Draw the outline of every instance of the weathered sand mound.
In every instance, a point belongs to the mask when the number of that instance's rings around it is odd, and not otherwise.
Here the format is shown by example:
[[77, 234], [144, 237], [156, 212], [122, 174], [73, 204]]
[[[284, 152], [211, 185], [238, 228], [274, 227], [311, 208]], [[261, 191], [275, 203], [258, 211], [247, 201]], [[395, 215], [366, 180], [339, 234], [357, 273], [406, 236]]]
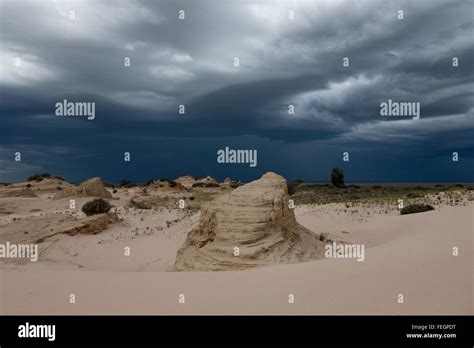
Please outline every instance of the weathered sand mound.
[[187, 175], [185, 176], [181, 176], [174, 181], [182, 185], [187, 188], [191, 188], [192, 186], [196, 181], [192, 176]]
[[207, 177], [201, 178], [196, 180], [196, 183], [201, 183], [206, 184], [217, 185], [218, 183], [215, 179], [209, 176], [205, 176]]
[[55, 195], [54, 199], [59, 199], [68, 197], [81, 196], [89, 196], [103, 198], [111, 198], [112, 196], [110, 192], [106, 189], [103, 183], [99, 177], [97, 177], [88, 180], [82, 183], [78, 186], [72, 186], [64, 188]]
[[93, 234], [97, 234], [105, 230], [109, 225], [117, 222], [120, 220], [115, 213], [106, 213], [108, 214], [103, 214], [92, 216], [94, 217], [89, 217], [85, 220], [81, 221], [81, 224], [78, 226], [71, 227], [64, 231], [63, 233], [67, 234], [72, 236], [78, 234], [86, 234], [90, 235]]
[[46, 178], [38, 182], [34, 181], [27, 182], [29, 183], [26, 184], [30, 184], [33, 191], [48, 192], [57, 192], [66, 188], [70, 187], [74, 187], [74, 186], [67, 182], [56, 178]]
[[[178, 251], [175, 264], [172, 269], [181, 271], [216, 270], [235, 270], [279, 263], [291, 263], [320, 258], [323, 256], [323, 245], [314, 234], [297, 223], [293, 211], [288, 206], [288, 195], [286, 182], [284, 178], [274, 173], [267, 173], [260, 179], [239, 187], [204, 206], [202, 211], [199, 226], [190, 231], [184, 244]], [[235, 257], [236, 247], [238, 248], [239, 255]]]
[[157, 180], [153, 180], [149, 182], [146, 186], [146, 191], [148, 191], [151, 189], [167, 190], [174, 191], [189, 191], [185, 186], [180, 183], [176, 181], [165, 179], [161, 179]]
[[114, 213], [94, 215], [86, 218], [78, 219], [70, 215], [52, 215], [31, 217], [15, 221], [7, 226], [0, 226], [0, 242], [4, 242], [8, 241], [11, 243], [21, 244], [40, 243], [46, 239], [55, 235], [60, 234], [76, 235], [77, 234], [96, 234], [101, 232], [106, 229], [109, 225], [119, 221], [118, 216]]
[[240, 181], [236, 181], [231, 179], [227, 177], [225, 179], [221, 185], [222, 186], [228, 188], [238, 188], [236, 187], [241, 186], [241, 182]]
[[37, 197], [37, 196], [33, 190], [29, 187], [17, 188], [7, 186], [7, 187], [1, 189], [0, 192], [0, 197]]

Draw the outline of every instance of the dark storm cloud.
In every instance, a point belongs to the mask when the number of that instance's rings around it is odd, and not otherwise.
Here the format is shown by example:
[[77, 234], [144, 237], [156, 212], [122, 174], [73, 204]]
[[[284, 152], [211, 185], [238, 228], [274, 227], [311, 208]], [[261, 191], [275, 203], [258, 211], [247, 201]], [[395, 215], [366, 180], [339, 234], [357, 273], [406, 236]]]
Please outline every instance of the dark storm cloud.
[[[138, 152], [147, 152], [140, 146], [155, 149], [156, 156], [184, 156], [182, 161], [191, 159], [185, 148], [209, 154], [226, 139], [250, 136], [246, 146], [263, 146], [278, 143], [294, 149], [305, 143], [365, 150], [367, 142], [399, 142], [401, 147], [420, 142], [430, 143], [427, 158], [444, 151], [437, 140], [441, 135], [466, 153], [473, 154], [471, 135], [474, 129], [472, 97], [474, 84], [472, 1], [386, 1], [337, 2], [205, 1], [138, 1], [89, 1], [1, 1], [1, 61], [0, 109], [2, 120], [0, 135], [4, 153], [17, 148], [42, 148], [41, 154], [53, 153], [58, 146], [79, 157], [98, 151], [104, 155], [126, 150], [124, 144]], [[386, 99], [421, 102], [422, 118], [416, 123], [401, 119], [381, 119], [378, 106]], [[64, 100], [97, 102], [97, 116], [95, 121], [54, 117], [54, 103]], [[179, 9], [186, 10], [186, 20], [180, 21], [177, 17]], [[181, 103], [186, 106], [186, 116], [180, 116], [177, 109]], [[288, 104], [295, 105], [296, 115], [288, 115]], [[16, 68], [13, 61], [17, 57], [22, 58], [22, 68]], [[342, 67], [342, 57], [350, 58], [350, 67]], [[132, 67], [125, 68], [122, 61], [130, 56]], [[459, 67], [451, 67], [452, 57], [459, 57]], [[233, 57], [240, 57], [240, 68], [233, 67]], [[288, 10], [295, 10], [295, 20], [288, 20]], [[404, 10], [404, 20], [397, 20], [398, 9]], [[69, 18], [71, 9], [75, 12], [75, 20]]]

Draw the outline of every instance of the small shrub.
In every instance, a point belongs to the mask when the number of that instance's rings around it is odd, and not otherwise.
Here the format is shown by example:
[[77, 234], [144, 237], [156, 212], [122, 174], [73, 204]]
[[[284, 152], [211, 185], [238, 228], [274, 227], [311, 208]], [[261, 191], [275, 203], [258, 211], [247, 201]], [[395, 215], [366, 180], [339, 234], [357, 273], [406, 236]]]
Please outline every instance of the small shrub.
[[422, 196], [415, 192], [411, 192], [407, 194], [407, 198], [418, 198]]
[[136, 201], [132, 199], [130, 202], [131, 206], [137, 209], [151, 209], [151, 204], [147, 202], [143, 201]]
[[99, 198], [100, 199], [95, 199], [86, 203], [82, 208], [82, 211], [88, 216], [97, 214], [108, 213], [111, 208], [111, 206], [108, 202], [104, 200]]
[[130, 183], [130, 181], [123, 179], [125, 180], [121, 180], [119, 183], [120, 186], [124, 186]]
[[175, 181], [171, 180], [169, 180], [170, 187], [176, 187], [177, 185], [177, 183]]
[[339, 187], [343, 187], [344, 185], [344, 174], [342, 169], [338, 168], [333, 168], [331, 175], [331, 181], [334, 186]]
[[187, 202], [186, 207], [187, 210], [195, 212], [195, 211], [199, 211], [201, 208], [201, 203], [199, 201], [195, 200], [189, 200], [191, 201]]
[[401, 209], [400, 212], [401, 215], [411, 214], [424, 212], [434, 210], [434, 208], [432, 205], [426, 204], [411, 204]]
[[43, 177], [41, 175], [37, 174], [36, 174], [34, 175], [33, 175], [29, 177], [28, 177], [27, 181], [35, 181], [39, 182], [43, 180]]
[[[169, 183], [167, 184], [172, 188], [177, 186], [178, 185], [177, 182], [174, 181], [166, 178], [160, 178], [159, 180], [163, 182]], [[160, 185], [160, 187], [162, 187], [165, 185]]]
[[35, 174], [29, 177], [28, 177], [27, 181], [35, 181], [39, 182], [46, 178], [51, 178], [51, 175], [48, 173], [43, 173], [41, 174]]
[[295, 194], [296, 190], [296, 188], [298, 185], [299, 184], [287, 182], [287, 187], [288, 193], [290, 196], [294, 194]]
[[28, 188], [32, 187], [32, 185], [28, 183], [26, 186]]
[[239, 181], [232, 181], [230, 185], [231, 188], [234, 189], [242, 185], [243, 184]]
[[412, 188], [415, 190], [421, 191], [419, 190], [423, 191], [426, 191], [430, 189], [427, 187], [420, 186], [416, 186]]
[[362, 197], [356, 194], [352, 194], [347, 197], [351, 200], [358, 200], [362, 199]]
[[210, 182], [212, 183], [208, 183], [207, 182], [206, 187], [211, 188], [221, 187], [220, 186], [218, 183], [214, 183]]
[[197, 182], [193, 184], [192, 187], [201, 187], [212, 188], [219, 187], [219, 184], [215, 183], [213, 183]]
[[127, 180], [121, 180], [119, 184], [119, 187], [131, 188], [136, 186], [137, 185]]
[[148, 180], [144, 185], [145, 186], [150, 186], [153, 182], [154, 181], [156, 180], [154, 179], [150, 179], [152, 180]]
[[123, 180], [119, 182], [119, 187], [123, 187], [128, 188], [136, 187], [138, 185], [134, 183], [127, 180]]

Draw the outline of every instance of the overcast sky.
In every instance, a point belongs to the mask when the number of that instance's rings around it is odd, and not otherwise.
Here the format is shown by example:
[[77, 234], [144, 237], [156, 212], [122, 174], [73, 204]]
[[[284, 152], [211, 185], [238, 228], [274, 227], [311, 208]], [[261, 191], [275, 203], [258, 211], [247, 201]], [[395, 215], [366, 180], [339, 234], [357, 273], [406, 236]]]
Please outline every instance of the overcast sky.
[[[2, 1], [0, 5], [0, 79], [0, 181], [19, 181], [34, 173], [46, 171], [75, 182], [97, 175], [108, 181], [128, 180], [141, 182], [158, 177], [173, 178], [184, 174], [251, 180], [273, 170], [289, 179], [328, 181], [332, 166], [343, 167], [348, 181], [474, 181], [474, 114], [473, 103], [474, 79], [473, 0], [445, 1], [431, 0], [409, 1], [131, 1], [107, 0], [71, 1]], [[96, 103], [96, 116], [93, 121], [83, 117], [59, 117], [55, 115], [55, 104], [63, 99]], [[258, 164], [254, 169], [247, 164], [217, 164], [217, 151], [227, 146], [234, 149], [254, 149], [258, 151]], [[380, 116], [380, 103], [388, 101], [420, 102], [421, 118]], [[452, 152], [459, 152], [459, 162], [452, 162]], [[17, 151], [22, 153], [22, 162], [13, 161]], [[185, 116], [178, 113], [179, 104], [185, 105]], [[122, 155], [131, 152], [131, 162], [125, 162]], [[178, 19], [179, 10], [185, 10], [185, 20]], [[289, 104], [295, 105], [295, 114], [288, 114]], [[348, 151], [349, 162], [342, 161], [342, 153]], [[453, 68], [452, 57], [458, 57], [459, 66]], [[125, 56], [130, 58], [131, 67], [124, 67]], [[343, 67], [343, 57], [349, 57], [349, 67]], [[234, 57], [239, 57], [240, 67], [234, 67]], [[15, 66], [15, 58], [21, 58], [21, 67]], [[289, 10], [294, 11], [294, 19], [289, 18]], [[403, 20], [397, 17], [403, 9]]]

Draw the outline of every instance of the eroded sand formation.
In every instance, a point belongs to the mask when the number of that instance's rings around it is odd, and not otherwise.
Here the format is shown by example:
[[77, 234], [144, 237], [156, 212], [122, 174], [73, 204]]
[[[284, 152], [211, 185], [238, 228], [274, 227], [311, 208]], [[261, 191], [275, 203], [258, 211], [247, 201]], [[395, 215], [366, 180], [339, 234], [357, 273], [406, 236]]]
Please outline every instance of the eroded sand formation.
[[217, 270], [235, 270], [279, 263], [288, 263], [301, 262], [322, 257], [324, 243], [320, 241], [317, 236], [296, 222], [294, 212], [288, 206], [288, 196], [286, 180], [279, 175], [270, 172], [265, 174], [262, 178], [242, 186], [216, 199], [203, 207], [199, 224], [196, 228], [190, 231], [184, 244], [178, 251], [176, 261], [172, 269], [180, 271]]
[[78, 186], [70, 186], [63, 189], [55, 195], [54, 199], [59, 199], [63, 198], [79, 196], [86, 197], [90, 197], [111, 198], [112, 196], [110, 192], [106, 189], [103, 183], [99, 177], [96, 177], [83, 182]]
[[0, 234], [0, 243], [7, 242], [21, 244], [40, 243], [53, 236], [60, 234], [74, 235], [79, 234], [97, 234], [103, 231], [113, 224], [119, 222], [117, 215], [113, 213], [107, 214], [99, 214], [79, 219], [71, 215], [60, 215], [52, 214], [45, 216], [36, 216], [25, 219], [20, 219], [12, 222], [7, 230]]
[[185, 176], [181, 176], [174, 181], [182, 185], [187, 188], [191, 188], [192, 186], [196, 181], [192, 176], [187, 175]]

